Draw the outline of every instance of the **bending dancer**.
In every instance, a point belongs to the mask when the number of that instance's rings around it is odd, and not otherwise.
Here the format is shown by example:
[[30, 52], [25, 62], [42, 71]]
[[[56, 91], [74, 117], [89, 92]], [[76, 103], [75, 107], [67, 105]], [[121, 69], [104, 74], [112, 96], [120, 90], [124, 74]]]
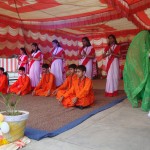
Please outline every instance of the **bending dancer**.
[[73, 83], [77, 78], [76, 71], [76, 67], [78, 67], [74, 64], [70, 64], [72, 65], [69, 65], [68, 69], [69, 67], [69, 75], [66, 79], [62, 85], [53, 92], [53, 95], [56, 95], [56, 98], [59, 99], [60, 99], [61, 95], [62, 97], [63, 95], [64, 94], [71, 88]]
[[8, 83], [8, 79], [4, 72], [4, 68], [2, 67], [0, 67], [0, 91], [2, 94], [6, 94], [7, 93]]
[[51, 66], [51, 73], [55, 76], [56, 84], [57, 87], [61, 85], [63, 82], [63, 64], [64, 52], [63, 48], [62, 48], [57, 40], [53, 40], [53, 42], [52, 40], [53, 48], [50, 54], [51, 60], [52, 61]]
[[17, 81], [8, 88], [8, 92], [17, 94], [18, 95], [25, 95], [31, 92], [31, 87], [30, 78], [26, 75], [25, 70], [25, 68], [24, 67], [20, 67], [19, 69], [19, 73], [20, 75]]
[[49, 65], [47, 64], [43, 64], [42, 67], [42, 77], [39, 83], [32, 93], [32, 95], [43, 96], [50, 96], [50, 95], [55, 89], [55, 78], [53, 74], [49, 72]]
[[124, 88], [127, 95], [128, 99], [131, 103], [133, 107], [138, 107], [140, 103], [141, 105], [141, 109], [144, 111], [149, 111], [150, 109], [150, 32], [145, 30], [146, 31], [141, 31], [140, 33], [135, 36], [131, 43], [127, 54], [126, 61], [123, 74], [124, 84]]
[[120, 47], [121, 46], [117, 45], [116, 37], [113, 35], [109, 35], [108, 38], [108, 45], [105, 49], [104, 51], [103, 58], [107, 57], [106, 58], [106, 65], [107, 63], [106, 67], [107, 75], [106, 83], [105, 96], [111, 97], [116, 96], [118, 95], [118, 91], [119, 77], [119, 65], [120, 51]]
[[62, 95], [59, 100], [65, 107], [69, 107], [76, 106], [82, 108], [84, 108], [91, 105], [92, 104], [93, 104], [95, 98], [94, 97], [93, 89], [92, 84], [92, 80], [86, 77], [85, 75], [86, 71], [86, 67], [83, 65], [79, 65], [77, 68], [77, 74], [78, 78], [73, 82], [72, 86], [69, 90], [68, 89], [64, 95], [63, 93], [63, 97]]
[[79, 65], [83, 65], [85, 66], [87, 71], [86, 72], [86, 76], [91, 79], [92, 79], [93, 64], [93, 60], [95, 57], [95, 51], [88, 38], [89, 37], [83, 37], [82, 40], [83, 47], [80, 49], [79, 54]]
[[31, 80], [32, 89], [36, 87], [38, 84], [40, 80], [40, 68], [41, 56], [41, 54], [42, 56], [41, 51], [38, 46], [37, 43], [32, 43], [32, 48], [30, 61], [29, 66], [29, 76]]
[[27, 54], [26, 49], [22, 47], [21, 49], [20, 47], [20, 54], [21, 54], [19, 58], [18, 59], [18, 70], [20, 67], [24, 67], [25, 69], [25, 73], [28, 73], [28, 58]]

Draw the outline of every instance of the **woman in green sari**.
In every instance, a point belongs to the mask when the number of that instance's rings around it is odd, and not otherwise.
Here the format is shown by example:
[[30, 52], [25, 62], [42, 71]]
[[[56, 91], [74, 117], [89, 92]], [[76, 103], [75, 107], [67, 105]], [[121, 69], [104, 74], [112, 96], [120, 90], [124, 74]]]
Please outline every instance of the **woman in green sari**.
[[141, 100], [141, 107], [143, 111], [149, 111], [150, 109], [150, 58], [149, 60], [150, 52], [150, 31], [145, 31], [142, 31], [135, 36], [132, 42], [129, 47], [126, 59], [123, 76], [124, 80], [124, 88], [127, 95], [128, 99], [131, 103], [133, 107], [138, 107], [140, 103], [139, 103]]

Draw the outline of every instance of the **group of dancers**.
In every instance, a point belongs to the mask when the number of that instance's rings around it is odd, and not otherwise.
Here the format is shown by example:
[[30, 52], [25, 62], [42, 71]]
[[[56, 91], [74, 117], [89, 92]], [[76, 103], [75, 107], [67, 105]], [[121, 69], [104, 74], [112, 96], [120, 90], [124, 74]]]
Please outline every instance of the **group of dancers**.
[[[94, 100], [95, 100], [94, 95], [92, 84], [93, 61], [95, 58], [95, 51], [88, 38], [83, 36], [82, 40], [83, 46], [79, 51], [78, 57], [79, 61], [78, 66], [75, 64], [71, 64], [68, 66], [69, 70], [69, 75], [64, 82], [63, 74], [64, 70], [63, 66], [63, 62], [65, 54], [64, 50], [56, 39], [52, 41], [53, 48], [49, 54], [50, 64], [42, 64], [43, 60], [43, 54], [39, 48], [37, 43], [32, 43], [31, 47], [32, 47], [31, 55], [29, 58], [26, 52], [25, 48], [20, 48], [20, 52], [21, 56], [19, 58], [19, 72], [19, 78], [15, 83], [8, 87], [8, 80], [4, 73], [4, 68], [0, 66], [0, 90], [3, 94], [10, 93], [14, 93], [18, 95], [23, 95], [27, 94], [31, 92], [33, 96], [56, 96], [56, 99], [60, 102], [66, 107], [78, 106], [83, 108], [93, 104]], [[106, 58], [107, 64], [107, 78], [106, 83], [105, 96], [117, 96], [118, 92], [119, 74], [119, 67], [120, 47], [117, 43], [116, 39], [114, 35], [108, 35], [108, 45], [104, 51], [103, 58]], [[42, 78], [39, 77], [42, 72]]]

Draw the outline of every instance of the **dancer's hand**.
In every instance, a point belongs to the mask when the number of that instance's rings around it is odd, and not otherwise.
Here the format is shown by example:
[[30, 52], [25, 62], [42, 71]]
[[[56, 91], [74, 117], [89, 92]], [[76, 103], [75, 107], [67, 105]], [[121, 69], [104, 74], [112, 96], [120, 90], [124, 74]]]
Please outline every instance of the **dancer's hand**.
[[107, 54], [107, 56], [110, 56], [111, 54], [110, 50]]
[[87, 56], [86, 52], [84, 52], [82, 56], [85, 57]]

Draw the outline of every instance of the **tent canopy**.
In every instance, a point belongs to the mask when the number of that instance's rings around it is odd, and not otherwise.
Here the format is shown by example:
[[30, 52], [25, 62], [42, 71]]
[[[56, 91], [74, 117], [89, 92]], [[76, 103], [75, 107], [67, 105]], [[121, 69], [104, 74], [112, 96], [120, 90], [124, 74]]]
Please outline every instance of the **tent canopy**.
[[[105, 68], [105, 63], [102, 58], [103, 51], [107, 43], [107, 35], [111, 33], [115, 34], [119, 43], [126, 42], [124, 50], [126, 52], [127, 50], [126, 45], [128, 45], [136, 33], [144, 29], [150, 30], [150, 0], [0, 0], [0, 57], [8, 57], [14, 54], [19, 54], [19, 48], [23, 46], [27, 49], [30, 54], [31, 48], [31, 42], [37, 42], [44, 55], [52, 49], [51, 40], [57, 39], [61, 44], [65, 51], [66, 56], [67, 64], [74, 63], [78, 63], [78, 51], [80, 46], [82, 46], [81, 37], [86, 36], [90, 38], [91, 43], [94, 47], [96, 51], [96, 56], [99, 68]], [[124, 60], [120, 63], [122, 67], [124, 64]]]
[[67, 33], [75, 35], [101, 34], [105, 33], [127, 31], [134, 33], [138, 30], [146, 29], [150, 29], [150, 0], [90, 0], [0, 0], [0, 21], [15, 26], [21, 27], [25, 29], [50, 30], [58, 31], [63, 33]]

